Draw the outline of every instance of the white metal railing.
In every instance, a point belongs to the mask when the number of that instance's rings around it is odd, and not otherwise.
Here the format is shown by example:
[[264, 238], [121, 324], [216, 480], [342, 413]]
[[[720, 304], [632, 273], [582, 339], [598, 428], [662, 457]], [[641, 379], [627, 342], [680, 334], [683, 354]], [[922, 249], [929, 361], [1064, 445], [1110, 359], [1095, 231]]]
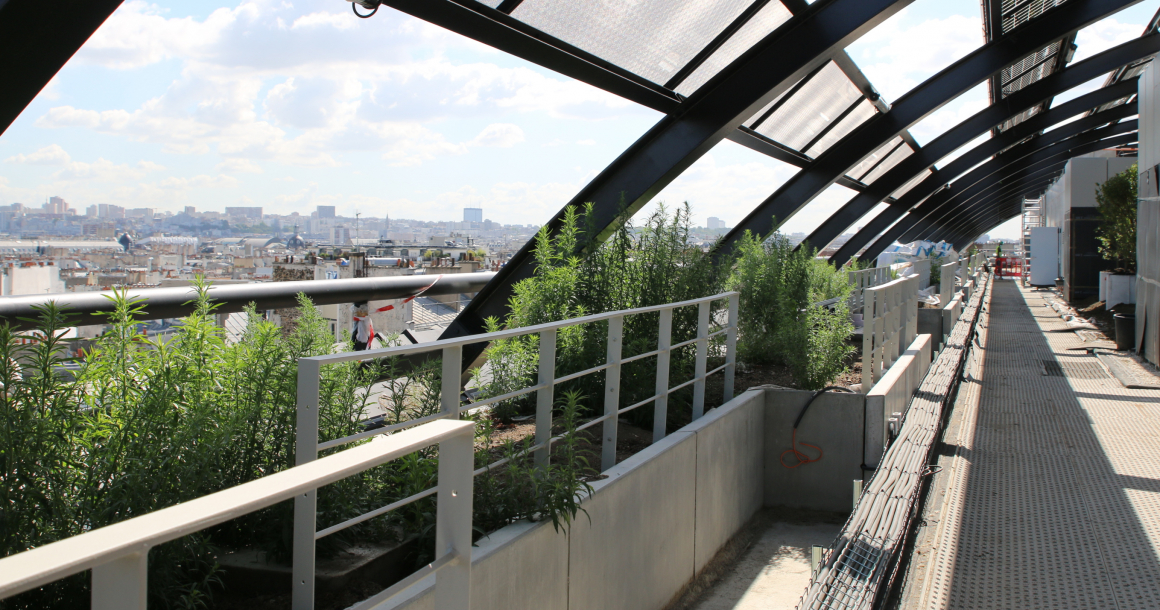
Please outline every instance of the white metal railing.
[[889, 267], [875, 267], [861, 270], [849, 271], [848, 276], [850, 284], [852, 288], [849, 303], [851, 313], [858, 313], [863, 311], [864, 305], [864, 291], [869, 288], [889, 282], [891, 277]]
[[436, 577], [434, 602], [437, 608], [470, 609], [474, 422], [439, 420], [374, 443], [370, 443], [196, 499], [0, 559], [0, 600], [85, 570], [92, 569], [91, 601], [93, 610], [145, 610], [147, 602], [147, 559], [149, 548], [225, 522], [293, 497], [314, 496], [315, 489], [430, 446], [438, 445], [439, 457], [438, 471], [435, 561], [368, 601], [377, 604], [433, 573]]
[[865, 295], [863, 342], [862, 391], [867, 393], [914, 339], [917, 333], [918, 276], [910, 276], [867, 289]]
[[[586, 375], [605, 372], [604, 414], [577, 427], [577, 431], [602, 424], [601, 472], [616, 464], [617, 418], [627, 412], [654, 402], [653, 443], [662, 439], [666, 433], [668, 395], [692, 384], [693, 388], [692, 419], [703, 416], [707, 377], [723, 372], [723, 403], [733, 398], [739, 293], [729, 292], [708, 297], [662, 305], [597, 314], [550, 323], [426, 343], [328, 355], [300, 359], [298, 367], [296, 464], [305, 464], [317, 459], [319, 451], [441, 419], [459, 419], [461, 415], [527, 394], [536, 393], [535, 442], [528, 450], [534, 454], [536, 464], [547, 464], [551, 444], [561, 438], [550, 436], [555, 385]], [[433, 352], [442, 351], [441, 411], [433, 415], [320, 443], [318, 437], [318, 413], [321, 369], [325, 365]], [[539, 336], [539, 366], [537, 383], [519, 390], [474, 402], [465, 410], [460, 405], [460, 377], [463, 346], [534, 334]], [[435, 493], [430, 489], [323, 530], [317, 530], [317, 496], [313, 490], [295, 497], [292, 582], [292, 610], [313, 610], [315, 547], [316, 540]], [[607, 355], [603, 364], [558, 378], [555, 372], [556, 337], [558, 329], [607, 320]], [[657, 357], [656, 394], [624, 408], [620, 408], [620, 377], [622, 365], [653, 356]], [[625, 317], [649, 313], [660, 313], [657, 350], [624, 358], [621, 352]], [[669, 367], [671, 351], [692, 345], [696, 348], [694, 378], [669, 388]], [[676, 343], [671, 342], [673, 310], [684, 307], [698, 307], [697, 337]], [[710, 338], [725, 335], [725, 363], [707, 371]], [[726, 325], [710, 333], [711, 305], [715, 301], [728, 301]], [[504, 463], [505, 459], [475, 470], [476, 476]]]

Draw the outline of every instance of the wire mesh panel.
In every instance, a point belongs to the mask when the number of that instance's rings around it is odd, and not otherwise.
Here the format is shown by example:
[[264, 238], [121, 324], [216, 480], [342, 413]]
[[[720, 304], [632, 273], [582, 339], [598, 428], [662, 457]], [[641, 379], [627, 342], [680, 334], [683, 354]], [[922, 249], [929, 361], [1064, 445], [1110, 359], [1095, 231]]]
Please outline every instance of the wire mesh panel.
[[816, 157], [824, 152], [867, 120], [874, 116], [877, 112], [873, 104], [867, 100], [863, 100], [856, 108], [840, 120], [834, 127], [830, 129], [821, 137], [806, 151], [807, 156]]
[[889, 153], [885, 159], [875, 167], [871, 168], [869, 172], [861, 178], [861, 181], [867, 184], [871, 184], [884, 174], [914, 152], [908, 144], [902, 144]]
[[694, 92], [743, 53], [761, 40], [793, 15], [779, 2], [773, 1], [765, 6], [676, 88], [677, 92], [683, 95], [689, 95]]
[[760, 133], [794, 150], [800, 150], [828, 126], [862, 94], [835, 63], [830, 62], [808, 81], [789, 100], [784, 100], [772, 114], [754, 129]]
[[691, 0], [684, 2], [662, 0], [525, 0], [512, 12], [512, 16], [538, 29], [652, 81], [663, 84], [692, 59], [750, 5], [750, 0]]

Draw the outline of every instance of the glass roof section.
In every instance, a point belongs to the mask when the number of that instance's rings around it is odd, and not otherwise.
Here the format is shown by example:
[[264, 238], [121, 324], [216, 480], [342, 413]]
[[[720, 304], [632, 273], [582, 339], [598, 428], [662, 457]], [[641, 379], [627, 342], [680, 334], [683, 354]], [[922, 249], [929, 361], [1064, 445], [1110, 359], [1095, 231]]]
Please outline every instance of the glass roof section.
[[809, 76], [787, 91], [793, 95], [782, 94], [746, 124], [759, 133], [794, 150], [809, 154], [806, 149], [818, 154], [839, 138], [832, 138], [827, 144], [824, 139], [832, 132], [841, 130], [841, 136], [848, 133], [876, 112], [867, 101], [864, 106], [862, 93], [834, 62], [829, 62], [819, 71]]
[[688, 77], [676, 87], [676, 92], [687, 96], [699, 89], [703, 84], [726, 67], [734, 60], [791, 17], [793, 15], [779, 2], [769, 2], [752, 18], [734, 34]]
[[897, 199], [901, 197], [928, 177], [932, 172], [928, 169], [920, 173], [904, 184], [891, 194], [891, 197]]
[[[664, 84], [696, 56], [750, 6], [752, 0], [691, 0], [680, 2], [669, 0], [524, 0], [510, 15], [544, 32], [658, 84]], [[788, 11], [778, 2], [770, 2], [783, 10], [784, 15], [773, 9], [767, 10], [762, 23], [767, 25], [780, 17], [783, 22], [788, 16]], [[702, 83], [709, 78], [701, 75]]]

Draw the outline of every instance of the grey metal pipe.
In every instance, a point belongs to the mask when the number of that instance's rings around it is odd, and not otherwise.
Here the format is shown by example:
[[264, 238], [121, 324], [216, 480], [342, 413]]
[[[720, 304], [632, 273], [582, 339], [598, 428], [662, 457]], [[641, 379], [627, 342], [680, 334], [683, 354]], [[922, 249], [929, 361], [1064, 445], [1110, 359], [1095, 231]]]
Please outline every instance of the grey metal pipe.
[[[439, 275], [431, 274], [407, 276], [213, 285], [209, 288], [210, 297], [218, 306], [217, 313], [239, 312], [252, 302], [258, 310], [296, 307], [298, 294], [305, 294], [317, 305], [403, 298], [414, 295], [429, 286], [424, 295], [441, 295], [477, 292], [495, 276], [494, 272]], [[73, 324], [101, 323], [100, 319], [87, 317], [91, 314], [110, 312], [115, 308], [110, 291], [0, 297], [0, 323], [7, 322], [20, 331], [37, 327], [21, 318], [37, 318], [37, 312], [32, 308], [53, 301], [72, 314], [82, 314]], [[139, 318], [144, 319], [175, 318], [187, 315], [194, 310], [192, 301], [197, 296], [194, 287], [131, 289], [127, 295], [133, 299], [143, 299], [145, 307]]]

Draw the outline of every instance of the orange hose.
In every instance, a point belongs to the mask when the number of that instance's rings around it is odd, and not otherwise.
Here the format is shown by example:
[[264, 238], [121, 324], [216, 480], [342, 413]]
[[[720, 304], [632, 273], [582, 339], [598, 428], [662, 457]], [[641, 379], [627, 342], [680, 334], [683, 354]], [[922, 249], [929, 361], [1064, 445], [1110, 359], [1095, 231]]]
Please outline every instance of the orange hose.
[[[792, 446], [781, 454], [779, 460], [783, 466], [788, 469], [792, 469], [808, 463], [819, 461], [823, 457], [824, 453], [822, 449], [815, 445], [803, 442], [801, 445], [818, 450], [818, 456], [811, 459], [808, 455], [801, 451], [797, 450], [796, 431], [796, 426], [793, 430], [792, 441]], [[798, 462], [792, 465], [785, 464], [784, 458], [787, 453], [793, 453]]]

